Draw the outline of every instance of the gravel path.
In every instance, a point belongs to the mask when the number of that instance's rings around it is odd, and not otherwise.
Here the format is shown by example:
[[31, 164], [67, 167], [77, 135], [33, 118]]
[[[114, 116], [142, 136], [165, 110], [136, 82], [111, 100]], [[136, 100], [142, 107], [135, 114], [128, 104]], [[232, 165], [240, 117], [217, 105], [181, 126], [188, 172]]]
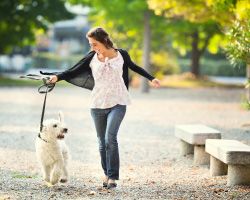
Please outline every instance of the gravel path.
[[133, 104], [129, 106], [119, 134], [119, 143], [121, 163], [120, 178], [117, 189], [108, 191], [100, 188], [102, 174], [95, 131], [89, 110], [89, 92], [75, 87], [62, 88], [58, 87], [48, 96], [47, 108], [45, 118], [55, 117], [59, 110], [63, 110], [69, 129], [69, 134], [66, 140], [71, 152], [70, 171], [71, 178], [68, 184], [48, 188], [42, 181], [41, 172], [36, 160], [34, 143], [39, 127], [43, 96], [37, 93], [36, 88], [0, 88], [0, 200], [7, 199], [30, 199], [34, 200], [57, 199], [165, 199], [250, 199], [250, 187], [244, 186], [226, 187], [226, 176], [216, 177], [210, 177], [208, 167], [198, 167], [193, 164], [192, 156], [183, 157], [179, 156], [179, 144], [174, 135], [174, 128], [175, 124], [202, 123], [222, 131], [223, 138], [242, 140], [250, 145], [250, 129], [241, 127], [243, 123], [250, 122], [250, 113], [240, 108], [240, 100], [244, 95], [244, 91], [240, 89], [165, 89], [152, 90], [149, 94], [142, 94], [132, 88], [130, 92]]

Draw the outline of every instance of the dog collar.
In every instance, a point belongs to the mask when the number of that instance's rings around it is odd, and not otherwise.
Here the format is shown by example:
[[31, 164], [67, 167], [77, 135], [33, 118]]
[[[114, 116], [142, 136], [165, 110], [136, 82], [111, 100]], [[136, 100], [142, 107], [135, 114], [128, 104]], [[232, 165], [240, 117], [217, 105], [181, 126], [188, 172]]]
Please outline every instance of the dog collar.
[[38, 136], [40, 139], [47, 143], [49, 142], [41, 137], [40, 133], [39, 132]]

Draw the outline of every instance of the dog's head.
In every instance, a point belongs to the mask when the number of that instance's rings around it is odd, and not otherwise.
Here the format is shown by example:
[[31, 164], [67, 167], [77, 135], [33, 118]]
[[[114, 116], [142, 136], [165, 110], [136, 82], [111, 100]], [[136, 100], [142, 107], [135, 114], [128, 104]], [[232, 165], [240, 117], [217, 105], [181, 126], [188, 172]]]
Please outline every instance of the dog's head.
[[43, 126], [41, 134], [40, 132], [42, 138], [48, 141], [55, 141], [58, 139], [64, 139], [65, 135], [68, 131], [68, 128], [65, 126], [64, 121], [64, 117], [62, 112], [59, 112], [59, 116], [58, 119], [48, 119], [44, 121]]

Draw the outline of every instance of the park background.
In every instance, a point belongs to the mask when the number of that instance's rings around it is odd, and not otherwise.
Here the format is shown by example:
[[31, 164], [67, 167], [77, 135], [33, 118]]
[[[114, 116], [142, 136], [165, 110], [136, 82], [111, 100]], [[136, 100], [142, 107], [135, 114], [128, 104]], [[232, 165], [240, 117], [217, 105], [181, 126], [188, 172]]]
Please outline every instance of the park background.
[[[91, 1], [85, 0], [51, 1], [18, 1], [10, 2], [6, 0], [1, 2], [1, 29], [0, 62], [1, 84], [12, 84], [2, 78], [11, 73], [24, 73], [35, 72], [45, 68], [51, 71], [57, 71], [64, 70], [72, 66], [89, 51], [89, 46], [85, 36], [86, 32], [92, 27], [101, 26], [107, 30], [118, 48], [123, 48], [129, 51], [134, 61], [162, 80], [163, 86], [184, 87], [199, 85], [213, 85], [214, 80], [221, 82], [242, 84], [247, 83], [247, 64], [249, 60], [249, 0], [236, 1], [212, 0], [183, 1], [143, 0], [122, 1], [110, 0], [103, 1], [95, 0]], [[143, 78], [141, 86], [144, 92], [148, 91], [147, 83]], [[170, 75], [180, 75], [168, 77]], [[137, 80], [134, 85], [138, 85]], [[235, 77], [230, 79], [227, 77]]]
[[[250, 0], [89, 0], [16, 0], [12, 1], [2, 0], [0, 4], [0, 107], [0, 199], [150, 199], [249, 199], [249, 186], [227, 187], [226, 176], [211, 178], [207, 167], [199, 167], [193, 164], [192, 156], [180, 157], [178, 140], [174, 135], [174, 126], [180, 124], [205, 124], [221, 131], [223, 139], [236, 139], [250, 145], [249, 127], [242, 125], [250, 123], [248, 82], [250, 75], [249, 68], [250, 42]], [[100, 184], [101, 170], [96, 139], [89, 112], [89, 91], [74, 87], [64, 82], [58, 83], [53, 91], [49, 94], [45, 117], [55, 117], [59, 110], [63, 111], [71, 134], [66, 139], [72, 154], [72, 160], [70, 164], [71, 179], [68, 185], [48, 188], [42, 183], [40, 170], [35, 157], [34, 140], [37, 134], [41, 113], [43, 96], [37, 92], [37, 86], [43, 84], [39, 81], [23, 80], [18, 77], [29, 73], [38, 74], [40, 70], [47, 71], [62, 71], [72, 66], [89, 51], [89, 45], [85, 37], [86, 32], [94, 26], [101, 26], [107, 30], [117, 47], [128, 50], [133, 60], [161, 80], [162, 87], [158, 89], [151, 88], [147, 80], [131, 73], [130, 93], [132, 98], [132, 105], [128, 106], [128, 110], [120, 131], [119, 140], [121, 159], [121, 179], [118, 183], [118, 190], [109, 192], [97, 189]]]

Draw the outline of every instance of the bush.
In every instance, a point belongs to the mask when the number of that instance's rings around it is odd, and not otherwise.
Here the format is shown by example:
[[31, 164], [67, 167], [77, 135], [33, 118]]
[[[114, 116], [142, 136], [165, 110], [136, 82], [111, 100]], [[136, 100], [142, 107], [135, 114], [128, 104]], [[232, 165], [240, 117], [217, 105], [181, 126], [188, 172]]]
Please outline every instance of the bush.
[[[155, 52], [153, 52], [149, 55], [151, 56], [150, 71], [148, 71], [158, 78], [163, 78], [164, 74], [165, 75], [180, 73], [180, 68], [178, 64], [176, 56], [169, 52], [165, 51], [161, 50], [163, 51]], [[143, 54], [141, 50], [136, 49], [132, 49], [129, 53], [130, 53], [132, 60], [140, 66], [142, 66], [142, 58]], [[130, 72], [131, 75], [131, 79], [132, 81], [132, 77], [136, 74], [134, 72]]]
[[151, 55], [151, 61], [153, 69], [153, 75], [154, 73], [157, 77], [165, 75], [175, 74], [180, 72], [180, 69], [176, 59], [175, 56], [170, 54], [170, 53], [163, 51], [155, 53], [153, 53]]
[[[204, 58], [202, 59], [201, 60], [200, 67], [200, 71], [201, 75], [218, 76], [242, 76], [242, 77], [246, 76], [246, 66], [244, 65], [238, 66], [236, 67], [231, 65], [228, 60], [224, 59], [216, 59], [218, 60], [212, 59]], [[178, 60], [181, 70], [181, 72], [189, 72], [190, 70], [190, 59], [188, 58], [182, 58]]]

